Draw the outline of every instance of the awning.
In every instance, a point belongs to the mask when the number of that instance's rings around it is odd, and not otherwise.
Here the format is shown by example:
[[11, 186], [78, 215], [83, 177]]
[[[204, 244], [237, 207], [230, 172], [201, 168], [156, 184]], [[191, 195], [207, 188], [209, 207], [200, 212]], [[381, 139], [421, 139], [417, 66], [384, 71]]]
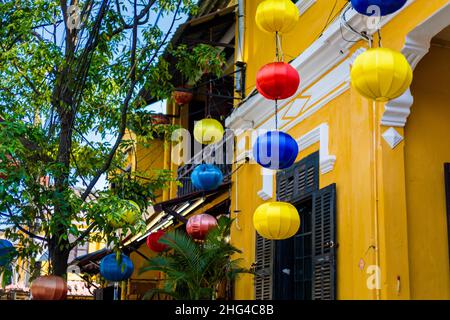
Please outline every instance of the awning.
[[[228, 194], [229, 190], [230, 182], [221, 185], [218, 189], [207, 192], [196, 192], [180, 197], [162, 202], [154, 205], [154, 212], [147, 220], [147, 227], [145, 232], [135, 236], [127, 238], [123, 241], [123, 252], [127, 254], [137, 250], [146, 240], [147, 236], [154, 231], [167, 228], [173, 225], [179, 225], [183, 223], [180, 219], [185, 219], [190, 215], [194, 214], [201, 211], [215, 216], [222, 213], [227, 213], [230, 203]], [[69, 266], [77, 266], [82, 273], [95, 274], [99, 272], [99, 263], [102, 258], [112, 252], [105, 248], [76, 258], [69, 263]]]
[[69, 267], [73, 266], [77, 266], [81, 272], [91, 274], [97, 274], [99, 271], [99, 261], [105, 256], [111, 252], [111, 250], [104, 248], [88, 254], [77, 257], [69, 263]]
[[222, 195], [229, 192], [230, 181], [221, 185], [218, 189], [207, 192], [200, 191], [191, 193], [187, 195], [159, 203], [154, 206], [154, 213], [147, 220], [147, 226], [146, 230], [143, 234], [128, 238], [124, 240], [124, 245], [127, 246], [132, 243], [140, 245], [150, 233], [162, 229], [164, 229], [179, 222], [184, 222], [187, 220], [187, 216], [194, 213], [199, 209], [204, 209], [209, 204]]

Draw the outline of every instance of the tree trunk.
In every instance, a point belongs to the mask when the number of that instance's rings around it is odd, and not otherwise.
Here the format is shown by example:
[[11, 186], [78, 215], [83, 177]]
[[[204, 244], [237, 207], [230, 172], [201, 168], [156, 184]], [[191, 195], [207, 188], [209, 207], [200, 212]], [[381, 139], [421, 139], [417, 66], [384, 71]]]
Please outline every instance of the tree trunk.
[[59, 236], [54, 236], [49, 242], [49, 259], [51, 262], [52, 269], [51, 272], [53, 275], [60, 276], [66, 278], [67, 269], [68, 265], [68, 259], [70, 251], [67, 247], [68, 247], [68, 241], [58, 241], [57, 238]]
[[65, 277], [67, 272], [68, 260], [70, 251], [69, 234], [66, 225], [72, 218], [72, 209], [66, 192], [70, 187], [69, 181], [70, 177], [70, 157], [72, 145], [72, 127], [75, 114], [72, 108], [71, 104], [67, 104], [67, 100], [72, 101], [72, 93], [68, 90], [63, 94], [66, 100], [66, 104], [62, 103], [57, 110], [60, 118], [60, 132], [57, 161], [61, 166], [61, 170], [55, 177], [55, 191], [61, 195], [58, 202], [54, 206], [54, 212], [52, 217], [53, 227], [53, 233], [49, 242], [49, 257], [52, 267], [52, 274]]

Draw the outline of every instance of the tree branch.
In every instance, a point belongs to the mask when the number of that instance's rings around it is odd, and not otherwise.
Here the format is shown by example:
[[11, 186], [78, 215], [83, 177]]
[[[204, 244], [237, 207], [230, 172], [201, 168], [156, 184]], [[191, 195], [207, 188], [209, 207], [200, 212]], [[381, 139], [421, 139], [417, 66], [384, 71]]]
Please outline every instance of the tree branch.
[[17, 222], [14, 217], [11, 209], [9, 205], [7, 204], [6, 206], [9, 213], [8, 215], [4, 215], [9, 217], [15, 226], [17, 228], [24, 233], [30, 237], [34, 238], [41, 241], [49, 241], [46, 238], [36, 235], [33, 233], [20, 226]]
[[[137, 80], [131, 82], [131, 84], [121, 109], [121, 123], [119, 129], [119, 134], [114, 145], [111, 150], [107, 159], [103, 166], [97, 172], [97, 174], [88, 186], [81, 196], [81, 198], [84, 202], [100, 178], [110, 167], [113, 159], [124, 135], [126, 129], [127, 113], [129, 105]], [[169, 28], [163, 40], [160, 44], [151, 58], [147, 63], [142, 71], [141, 76], [146, 73], [156, 57], [158, 56], [159, 51], [166, 42], [174, 26], [178, 12], [181, 6], [182, 0], [179, 0], [175, 11], [173, 19]], [[95, 226], [95, 223], [93, 223], [71, 244], [74, 246], [85, 237], [86, 237]]]

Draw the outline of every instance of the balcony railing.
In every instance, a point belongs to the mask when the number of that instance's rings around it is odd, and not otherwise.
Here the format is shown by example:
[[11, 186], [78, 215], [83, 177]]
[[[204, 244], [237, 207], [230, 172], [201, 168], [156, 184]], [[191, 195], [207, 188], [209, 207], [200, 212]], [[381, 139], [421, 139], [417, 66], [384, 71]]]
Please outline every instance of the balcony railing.
[[219, 163], [214, 163], [221, 171], [224, 177], [224, 183], [229, 182], [231, 178], [230, 175], [232, 169], [233, 149], [234, 136], [230, 134], [226, 134], [226, 136], [218, 146], [210, 145], [208, 146], [199, 153], [193, 157], [191, 159], [188, 163], [179, 167], [177, 173], [178, 180], [182, 183], [182, 186], [178, 187], [177, 194], [178, 197], [186, 195], [194, 192], [201, 191], [194, 187], [190, 179], [191, 174], [195, 167], [202, 163], [202, 159], [208, 158], [212, 153], [213, 157], [217, 149], [221, 150], [223, 153], [218, 157]]

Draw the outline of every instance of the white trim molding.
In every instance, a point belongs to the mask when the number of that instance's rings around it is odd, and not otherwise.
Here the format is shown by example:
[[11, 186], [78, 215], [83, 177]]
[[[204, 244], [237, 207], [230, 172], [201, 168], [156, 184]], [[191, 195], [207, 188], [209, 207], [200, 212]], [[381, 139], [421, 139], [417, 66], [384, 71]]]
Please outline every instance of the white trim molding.
[[303, 151], [313, 144], [318, 142], [320, 143], [319, 150], [319, 160], [320, 170], [321, 174], [325, 174], [333, 170], [336, 160], [336, 155], [329, 155], [329, 127], [327, 123], [322, 123], [317, 127], [307, 133], [296, 140], [299, 147], [299, 151]]
[[[339, 18], [325, 30], [322, 36], [318, 39], [301, 54], [290, 63], [300, 74], [301, 78], [301, 85], [293, 98], [279, 101], [280, 117], [285, 112], [288, 116], [280, 121], [280, 128], [285, 131], [309, 117], [327, 103], [350, 88], [350, 65], [354, 57], [348, 55], [355, 42], [359, 39], [356, 35], [341, 27]], [[224, 121], [227, 127], [233, 129], [242, 129], [242, 126], [255, 128], [274, 129], [274, 103], [256, 92], [256, 94], [252, 94]], [[352, 8], [347, 14], [346, 19], [356, 30], [365, 30], [372, 35], [376, 30], [367, 30], [368, 23], [368, 17], [359, 14]], [[381, 19], [380, 25], [384, 26], [416, 0], [409, 0], [402, 9], [391, 15]], [[294, 109], [300, 110], [300, 114], [295, 114]], [[302, 1], [304, 6], [308, 1]]]
[[264, 168], [261, 168], [262, 184], [262, 189], [257, 192], [257, 194], [262, 200], [266, 201], [273, 198], [273, 186], [274, 182], [273, 181], [275, 174], [276, 171]]
[[[431, 40], [437, 34], [446, 27], [450, 25], [450, 2], [437, 12], [431, 16], [408, 34], [402, 52], [405, 56], [413, 69], [414, 70], [423, 57], [429, 52]], [[403, 127], [407, 124], [407, 119], [411, 112], [410, 110], [413, 104], [414, 99], [409, 88], [403, 95], [396, 99], [392, 100], [385, 105], [385, 111], [382, 117], [381, 122], [382, 125], [387, 126]]]
[[318, 1], [316, 0], [298, 0], [296, 4], [299, 9], [300, 16], [301, 16], [313, 5]]

